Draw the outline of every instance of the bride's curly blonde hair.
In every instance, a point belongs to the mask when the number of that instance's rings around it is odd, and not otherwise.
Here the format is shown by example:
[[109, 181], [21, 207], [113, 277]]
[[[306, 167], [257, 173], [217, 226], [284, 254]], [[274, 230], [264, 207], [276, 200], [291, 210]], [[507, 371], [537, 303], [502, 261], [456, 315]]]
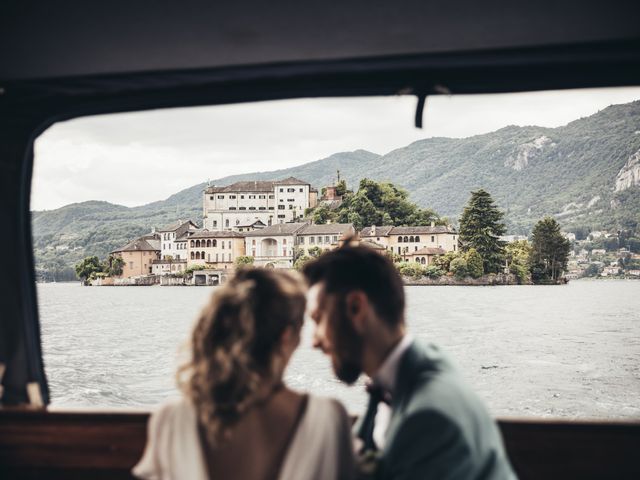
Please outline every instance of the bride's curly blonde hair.
[[283, 366], [277, 365], [274, 358], [285, 329], [291, 325], [298, 335], [303, 322], [305, 299], [303, 282], [287, 272], [267, 269], [242, 268], [225, 285], [214, 292], [209, 302], [202, 310], [192, 334], [190, 345], [191, 358], [178, 371], [178, 386], [195, 406], [199, 421], [210, 443], [215, 446], [228, 435], [237, 421], [258, 401], [258, 389], [265, 380], [280, 381], [275, 377]]

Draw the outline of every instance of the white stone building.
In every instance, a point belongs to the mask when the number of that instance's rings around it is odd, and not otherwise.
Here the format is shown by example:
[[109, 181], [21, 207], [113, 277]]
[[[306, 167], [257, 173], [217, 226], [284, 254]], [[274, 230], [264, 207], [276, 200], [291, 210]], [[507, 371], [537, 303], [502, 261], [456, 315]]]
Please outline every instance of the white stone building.
[[186, 238], [192, 233], [198, 230], [198, 226], [190, 220], [186, 221], [180, 220], [157, 230], [160, 240], [160, 245], [161, 249], [160, 256], [160, 260], [187, 260]]
[[272, 225], [260, 230], [245, 233], [245, 249], [246, 255], [254, 257], [254, 265], [263, 267], [274, 268], [293, 268], [294, 249], [296, 245], [296, 236], [308, 223], [286, 223]]
[[238, 230], [242, 226], [253, 225], [258, 220], [268, 226], [275, 224], [291, 222], [303, 217], [305, 210], [317, 204], [317, 191], [306, 182], [292, 177], [278, 181], [243, 181], [221, 187], [213, 186], [206, 189], [203, 195], [203, 228], [210, 230]]
[[322, 250], [330, 250], [336, 248], [341, 245], [343, 240], [348, 237], [355, 235], [355, 230], [352, 224], [344, 224], [336, 223], [334, 224], [325, 224], [321, 225], [309, 224], [296, 233], [296, 245], [304, 254], [308, 254], [308, 250], [314, 247], [318, 247]]
[[457, 232], [452, 226], [437, 226], [433, 224], [429, 226], [398, 227], [390, 226], [377, 226], [365, 227], [359, 234], [360, 239], [364, 241], [372, 241], [384, 246], [387, 250], [401, 256], [407, 261], [418, 251], [426, 248], [433, 249], [441, 249], [445, 252], [454, 252], [458, 250], [459, 237]]

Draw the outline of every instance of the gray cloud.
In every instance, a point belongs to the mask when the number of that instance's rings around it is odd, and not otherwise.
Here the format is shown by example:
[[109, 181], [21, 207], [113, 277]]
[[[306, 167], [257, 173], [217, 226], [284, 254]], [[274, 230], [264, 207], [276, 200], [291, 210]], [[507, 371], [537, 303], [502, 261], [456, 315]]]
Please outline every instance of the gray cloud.
[[427, 100], [424, 131], [412, 127], [416, 99], [409, 97], [292, 100], [213, 107], [182, 108], [82, 118], [53, 125], [37, 140], [31, 206], [35, 210], [57, 208], [65, 204], [95, 199], [132, 206], [165, 198], [179, 190], [198, 183], [232, 174], [289, 167], [323, 158], [337, 152], [362, 148], [379, 153], [385, 153], [419, 139], [435, 136], [464, 137], [489, 132], [510, 124], [554, 127], [591, 114], [611, 104], [624, 103], [640, 98], [640, 87], [610, 89], [562, 91], [496, 95], [433, 97]]

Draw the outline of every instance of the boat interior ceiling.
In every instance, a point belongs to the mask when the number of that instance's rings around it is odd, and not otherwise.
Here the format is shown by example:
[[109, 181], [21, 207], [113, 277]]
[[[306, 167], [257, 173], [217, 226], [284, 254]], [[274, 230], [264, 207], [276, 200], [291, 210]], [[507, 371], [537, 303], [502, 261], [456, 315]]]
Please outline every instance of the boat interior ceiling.
[[[141, 448], [145, 416], [72, 415], [7, 409], [6, 405], [48, 405], [49, 397], [40, 341], [29, 208], [34, 139], [56, 121], [92, 114], [305, 97], [461, 94], [640, 85], [640, 1], [542, 0], [535, 2], [410, 0], [395, 2], [356, 0], [345, 2], [164, 2], [115, 0], [93, 4], [78, 0], [43, 2], [10, 0], [3, 3], [0, 19], [0, 220], [5, 234], [0, 237], [6, 274], [0, 276], [0, 364], [5, 410], [0, 412], [0, 474], [7, 464], [29, 466], [29, 459], [37, 459], [30, 470], [35, 476], [53, 463], [76, 472], [107, 468], [109, 461], [87, 453], [62, 461], [56, 445], [64, 431], [74, 448], [98, 442], [106, 455], [124, 455], [127, 468]], [[561, 424], [501, 422], [510, 453], [520, 452], [522, 462], [515, 461], [522, 478], [549, 478], [565, 457], [566, 478], [590, 465], [596, 474], [614, 466], [616, 471], [640, 479], [640, 471], [628, 446], [640, 440], [640, 425], [575, 424], [571, 434], [558, 433]], [[103, 429], [119, 427], [119, 433], [100, 441]]]

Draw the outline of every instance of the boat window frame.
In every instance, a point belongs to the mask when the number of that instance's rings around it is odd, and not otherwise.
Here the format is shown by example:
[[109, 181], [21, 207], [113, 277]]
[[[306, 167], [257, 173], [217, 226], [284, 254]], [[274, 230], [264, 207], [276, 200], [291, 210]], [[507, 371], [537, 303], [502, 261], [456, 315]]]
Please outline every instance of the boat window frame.
[[46, 406], [49, 402], [48, 386], [42, 353], [35, 278], [30, 205], [35, 141], [44, 131], [57, 122], [94, 115], [144, 111], [153, 109], [219, 105], [300, 98], [409, 95], [418, 97], [418, 112], [425, 96], [444, 94], [473, 94], [597, 87], [640, 86], [640, 43], [628, 41], [562, 47], [510, 48], [495, 51], [466, 52], [328, 61], [298, 62], [287, 64], [221, 68], [181, 72], [157, 72], [101, 75], [93, 77], [12, 81], [0, 85], [0, 127], [11, 126], [0, 137], [11, 144], [1, 152], [20, 169], [17, 175], [19, 196], [16, 229], [20, 308], [16, 317], [8, 319], [21, 333], [24, 344], [15, 347], [24, 350], [13, 358], [22, 377], [39, 387], [31, 397], [31, 404]]

